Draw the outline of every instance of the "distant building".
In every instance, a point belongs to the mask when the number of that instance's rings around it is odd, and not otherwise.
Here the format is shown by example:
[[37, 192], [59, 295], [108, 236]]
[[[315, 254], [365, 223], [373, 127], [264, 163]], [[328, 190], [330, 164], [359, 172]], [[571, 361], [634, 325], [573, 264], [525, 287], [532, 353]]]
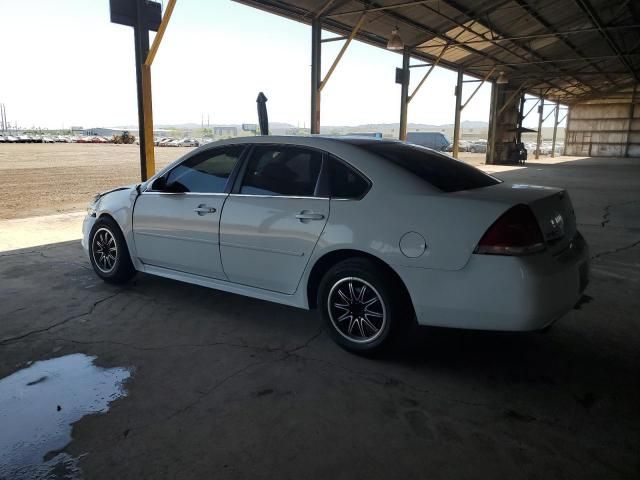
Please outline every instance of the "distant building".
[[71, 131], [74, 133], [83, 135], [88, 136], [95, 136], [110, 137], [114, 135], [121, 135], [123, 131], [122, 129], [117, 129], [97, 127], [95, 128], [83, 129], [79, 131]]
[[238, 128], [235, 126], [213, 126], [213, 135], [216, 137], [234, 137], [238, 136]]
[[[110, 138], [114, 135], [122, 135], [123, 132], [128, 131], [132, 136], [138, 137], [138, 129], [131, 129], [124, 127], [117, 127], [111, 128], [99, 127], [89, 128], [85, 129], [81, 127], [73, 127], [72, 131], [75, 135], [92, 136], [98, 136]], [[169, 136], [171, 131], [164, 129], [154, 129], [154, 136], [163, 137]]]

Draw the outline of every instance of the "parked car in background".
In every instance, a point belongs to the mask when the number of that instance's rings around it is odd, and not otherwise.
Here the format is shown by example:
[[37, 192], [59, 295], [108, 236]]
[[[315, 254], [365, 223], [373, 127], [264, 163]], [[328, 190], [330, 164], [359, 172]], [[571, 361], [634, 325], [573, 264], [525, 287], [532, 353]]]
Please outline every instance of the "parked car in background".
[[540, 144], [540, 155], [550, 155], [552, 151], [552, 144], [550, 143], [545, 143], [547, 142]]
[[175, 140], [169, 137], [166, 137], [159, 140], [158, 145], [159, 146], [164, 147], [171, 146], [173, 145], [169, 145]]
[[[472, 143], [466, 140], [459, 140], [458, 148], [459, 152], [467, 152], [469, 151], [469, 147]], [[452, 152], [453, 150], [453, 144], [451, 144], [443, 151], [448, 152]]]
[[413, 144], [423, 146], [438, 151], [446, 151], [446, 149], [450, 147], [451, 143], [449, 139], [441, 132], [407, 132], [407, 142]]
[[197, 140], [188, 138], [184, 138], [182, 139], [177, 141], [177, 146], [186, 147], [199, 147], [199, 143]]
[[319, 309], [334, 340], [346, 349], [366, 354], [382, 349], [412, 324], [462, 328], [515, 331], [540, 330], [575, 307], [588, 281], [589, 251], [578, 229], [569, 193], [559, 188], [508, 184], [467, 164], [429, 149], [397, 141], [351, 138], [259, 136], [224, 140], [193, 150], [143, 183], [96, 195], [84, 220], [82, 244], [97, 275], [109, 283], [126, 283], [138, 271], [305, 309]]
[[473, 153], [486, 153], [487, 151], [487, 140], [478, 140], [471, 142], [468, 148], [468, 152]]

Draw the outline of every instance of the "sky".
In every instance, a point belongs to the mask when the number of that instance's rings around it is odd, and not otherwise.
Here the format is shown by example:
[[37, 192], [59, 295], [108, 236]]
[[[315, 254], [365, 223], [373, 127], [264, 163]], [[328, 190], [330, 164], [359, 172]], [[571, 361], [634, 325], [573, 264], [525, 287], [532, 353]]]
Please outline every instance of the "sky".
[[[203, 116], [213, 124], [257, 123], [255, 98], [261, 90], [267, 95], [270, 120], [308, 127], [310, 115], [310, 87], [311, 27], [227, 0], [177, 0], [177, 4], [152, 68], [154, 124], [200, 123]], [[0, 102], [5, 104], [9, 122], [24, 127], [58, 128], [137, 125], [137, 110], [133, 28], [110, 23], [109, 0], [0, 0], [0, 29], [4, 44], [0, 58]], [[400, 86], [395, 83], [395, 68], [401, 66], [402, 55], [353, 41], [322, 93], [321, 125], [350, 125], [399, 122]], [[453, 123], [455, 73], [438, 66], [410, 104], [408, 122], [439, 125]], [[463, 111], [462, 120], [488, 121], [490, 86], [486, 83]], [[323, 43], [323, 74], [327, 71], [341, 46], [341, 42]], [[426, 69], [412, 69], [411, 92]], [[462, 97], [466, 99], [478, 84], [467, 83]], [[525, 124], [531, 125], [537, 122], [533, 113]], [[545, 125], [552, 124], [551, 116]]]

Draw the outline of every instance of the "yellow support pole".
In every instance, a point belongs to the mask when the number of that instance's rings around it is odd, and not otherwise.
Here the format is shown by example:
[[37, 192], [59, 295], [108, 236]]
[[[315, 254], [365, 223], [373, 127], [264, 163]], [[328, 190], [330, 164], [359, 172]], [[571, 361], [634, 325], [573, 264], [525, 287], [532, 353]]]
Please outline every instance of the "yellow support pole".
[[151, 66], [163, 37], [172, 14], [175, 6], [176, 0], [169, 0], [166, 10], [151, 47], [149, 50], [145, 64], [147, 66]]
[[320, 82], [319, 89], [321, 91], [323, 90], [332, 74], [339, 63], [350, 44], [357, 34], [361, 27], [364, 20], [366, 16], [366, 11], [360, 17], [358, 21], [352, 30], [351, 34], [350, 34], [327, 73], [324, 79]]
[[479, 90], [493, 73], [497, 67], [493, 67], [490, 71], [484, 78], [480, 84], [475, 89], [470, 96], [464, 103], [461, 107], [462, 111], [472, 99]]
[[151, 71], [149, 65], [144, 64], [142, 68], [143, 108], [144, 124], [143, 122], [145, 144], [144, 146], [146, 157], [146, 161], [145, 170], [147, 179], [151, 177], [155, 174], [155, 158], [154, 145], [153, 122], [152, 101], [151, 78]]
[[447, 43], [442, 49], [435, 61], [430, 67], [429, 69], [416, 87], [412, 94], [409, 95], [407, 102], [410, 103], [418, 92], [429, 76], [434, 69], [439, 63], [444, 54], [451, 43]]

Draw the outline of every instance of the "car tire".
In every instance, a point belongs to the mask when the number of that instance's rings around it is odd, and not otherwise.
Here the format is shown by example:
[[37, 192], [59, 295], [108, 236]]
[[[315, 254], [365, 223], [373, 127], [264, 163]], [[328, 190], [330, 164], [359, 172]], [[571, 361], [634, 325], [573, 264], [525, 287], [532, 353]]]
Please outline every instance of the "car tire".
[[125, 239], [117, 223], [111, 217], [101, 217], [94, 223], [89, 236], [89, 255], [90, 261], [94, 270], [98, 276], [108, 283], [119, 284], [125, 283], [135, 276], [136, 271], [133, 265]]
[[475, 148], [471, 147], [469, 150], [470, 153], [476, 153], [476, 152]]
[[323, 277], [319, 285], [317, 302], [327, 330], [336, 343], [348, 351], [364, 355], [373, 355], [388, 349], [399, 339], [408, 318], [414, 318], [410, 302], [392, 282], [388, 273], [374, 262], [364, 258], [351, 258], [338, 263], [329, 269]]

